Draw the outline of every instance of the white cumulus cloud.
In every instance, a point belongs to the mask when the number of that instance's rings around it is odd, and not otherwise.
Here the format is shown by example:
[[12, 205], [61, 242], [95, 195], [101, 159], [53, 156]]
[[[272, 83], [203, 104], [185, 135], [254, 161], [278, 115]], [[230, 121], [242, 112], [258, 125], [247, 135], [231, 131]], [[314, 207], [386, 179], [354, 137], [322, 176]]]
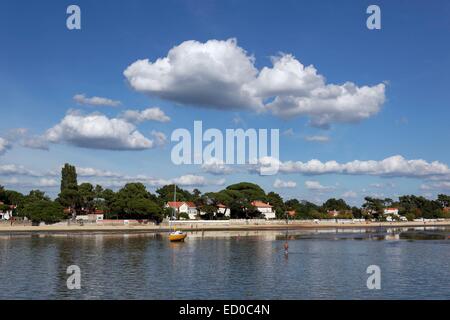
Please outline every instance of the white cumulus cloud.
[[308, 116], [313, 126], [327, 128], [333, 122], [357, 122], [368, 118], [378, 113], [385, 100], [385, 84], [381, 83], [371, 86], [359, 86], [350, 81], [340, 84], [327, 84], [324, 78], [313, 65], [305, 66], [291, 54], [283, 54], [272, 58], [272, 66], [259, 69], [255, 66], [255, 59], [242, 48], [237, 45], [236, 39], [222, 40], [210, 40], [204, 43], [192, 40], [184, 42], [170, 49], [167, 55], [152, 62], [147, 59], [139, 60], [131, 64], [124, 72], [125, 77], [135, 90], [154, 96], [183, 104], [221, 109], [251, 109], [259, 111], [270, 110], [273, 114], [285, 118], [297, 116]]
[[258, 71], [251, 56], [247, 55], [246, 51], [238, 46], [235, 39], [230, 39], [225, 41], [210, 40], [205, 43], [191, 40], [174, 47], [168, 52], [167, 56], [152, 62], [147, 59], [137, 61], [132, 64], [124, 71], [124, 75], [135, 90], [184, 104], [223, 109], [234, 108], [257, 108], [262, 106], [260, 99], [253, 97], [246, 85], [255, 79]]
[[72, 111], [63, 118], [60, 123], [47, 130], [45, 136], [48, 141], [54, 143], [65, 143], [85, 148], [116, 150], [140, 150], [152, 148], [154, 145], [153, 141], [145, 137], [136, 129], [135, 125], [128, 122], [122, 119], [114, 118], [109, 118], [104, 115], [96, 113], [85, 115]]
[[310, 160], [306, 162], [296, 161], [292, 161], [280, 162], [280, 172], [287, 173], [298, 173], [314, 175], [323, 174], [340, 174], [363, 175], [368, 175], [398, 177], [410, 177], [425, 178], [437, 176], [450, 176], [450, 171], [449, 166], [438, 161], [428, 162], [422, 159], [417, 159], [409, 160], [400, 155], [395, 155], [379, 161], [375, 160], [355, 160], [344, 163], [339, 163], [334, 160], [323, 162], [316, 159]]

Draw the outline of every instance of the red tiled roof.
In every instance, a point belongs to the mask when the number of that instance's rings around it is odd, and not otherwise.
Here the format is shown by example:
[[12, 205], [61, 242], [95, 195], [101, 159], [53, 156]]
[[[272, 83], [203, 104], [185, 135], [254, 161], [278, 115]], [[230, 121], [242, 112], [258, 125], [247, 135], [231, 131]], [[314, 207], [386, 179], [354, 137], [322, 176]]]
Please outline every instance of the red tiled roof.
[[291, 210], [287, 211], [288, 215], [291, 216], [295, 216], [296, 215], [296, 211], [294, 210]]
[[252, 205], [259, 208], [271, 208], [273, 207], [269, 204], [261, 201], [256, 200], [256, 201], [251, 202], [251, 206]]
[[186, 201], [188, 202], [183, 201], [179, 201], [175, 202], [172, 201], [167, 203], [169, 207], [176, 208], [178, 208], [184, 204], [185, 204], [189, 207], [194, 208], [197, 206], [192, 202]]

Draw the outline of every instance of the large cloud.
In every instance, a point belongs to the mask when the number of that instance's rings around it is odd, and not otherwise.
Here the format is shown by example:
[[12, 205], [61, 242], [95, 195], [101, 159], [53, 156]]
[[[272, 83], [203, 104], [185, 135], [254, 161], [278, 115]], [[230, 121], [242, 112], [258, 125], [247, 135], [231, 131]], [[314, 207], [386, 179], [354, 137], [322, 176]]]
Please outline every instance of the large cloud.
[[385, 100], [385, 85], [381, 83], [373, 86], [359, 86], [349, 81], [341, 85], [335, 84], [326, 84], [324, 77], [318, 73], [314, 66], [305, 66], [292, 55], [286, 53], [272, 59], [272, 67], [265, 67], [259, 70], [255, 67], [254, 57], [248, 55], [245, 50], [238, 46], [235, 39], [229, 39], [225, 41], [211, 40], [204, 43], [196, 41], [186, 41], [172, 48], [165, 57], [152, 62], [147, 59], [136, 61], [124, 71], [124, 75], [135, 90], [183, 104], [223, 109], [239, 109], [270, 110], [273, 114], [286, 118], [297, 116], [308, 116], [312, 125], [325, 128], [334, 122], [356, 122], [372, 116], [378, 112]]
[[45, 137], [48, 141], [55, 143], [68, 143], [80, 147], [97, 149], [120, 150], [140, 150], [152, 148], [154, 144], [153, 141], [145, 137], [138, 131], [134, 125], [122, 119], [114, 118], [108, 118], [107, 116], [97, 113], [85, 115], [72, 111], [65, 116], [60, 123], [47, 130]]
[[[316, 159], [310, 160], [306, 162], [296, 161], [290, 161], [282, 162], [269, 157], [261, 158], [259, 162], [259, 166], [269, 167], [273, 167], [276, 161], [279, 168], [279, 172], [284, 173], [299, 173], [307, 175], [334, 174], [369, 175], [388, 177], [399, 177], [436, 178], [447, 179], [450, 175], [450, 168], [446, 164], [436, 161], [428, 162], [422, 159], [417, 159], [409, 160], [399, 155], [395, 155], [379, 161], [375, 160], [355, 160], [344, 163], [340, 163], [334, 160], [323, 162]], [[251, 169], [255, 172], [255, 167]]]
[[251, 95], [246, 85], [255, 79], [258, 71], [254, 66], [253, 58], [247, 55], [246, 51], [238, 47], [235, 38], [224, 41], [210, 40], [205, 43], [201, 43], [197, 41], [186, 41], [171, 49], [166, 57], [157, 59], [154, 63], [147, 59], [135, 61], [123, 73], [133, 88], [139, 91], [184, 104], [194, 105], [224, 109], [233, 108], [256, 108], [262, 106], [260, 100]]

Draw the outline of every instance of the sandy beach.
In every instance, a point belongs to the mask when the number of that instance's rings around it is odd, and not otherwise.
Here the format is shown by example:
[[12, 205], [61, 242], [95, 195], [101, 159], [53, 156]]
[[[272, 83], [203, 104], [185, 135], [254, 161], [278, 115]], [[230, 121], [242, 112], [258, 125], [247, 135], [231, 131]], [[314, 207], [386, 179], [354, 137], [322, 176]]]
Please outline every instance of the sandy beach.
[[[321, 221], [319, 222], [291, 221], [287, 225], [285, 221], [271, 221], [267, 223], [256, 223], [249, 220], [249, 223], [244, 223], [210, 222], [193, 222], [175, 223], [176, 229], [187, 231], [212, 231], [267, 230], [306, 229], [339, 228], [368, 228], [391, 227], [429, 227], [450, 226], [450, 220], [439, 221], [413, 222], [365, 222], [345, 223]], [[78, 232], [82, 233], [87, 232], [166, 232], [171, 230], [166, 222], [159, 225], [150, 224], [146, 225], [135, 224], [115, 225], [90, 224], [80, 225], [44, 225], [38, 226], [20, 225], [0, 224], [0, 233], [22, 233], [45, 232], [57, 233], [72, 232]]]

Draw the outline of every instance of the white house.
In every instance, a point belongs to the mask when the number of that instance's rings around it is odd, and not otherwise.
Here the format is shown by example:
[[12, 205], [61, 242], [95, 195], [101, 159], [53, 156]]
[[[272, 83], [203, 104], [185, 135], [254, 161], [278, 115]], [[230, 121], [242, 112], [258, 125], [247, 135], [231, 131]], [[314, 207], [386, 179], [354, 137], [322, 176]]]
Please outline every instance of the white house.
[[264, 214], [265, 218], [268, 219], [275, 219], [276, 217], [274, 209], [273, 211], [273, 206], [272, 206], [268, 203], [267, 203], [260, 201], [254, 201], [250, 203], [262, 214]]
[[[11, 219], [13, 215], [13, 210], [17, 207], [10, 204], [9, 209], [5, 210], [0, 210], [0, 220], [7, 220]], [[4, 203], [0, 201], [0, 205], [4, 206]]]
[[385, 209], [384, 210], [384, 215], [394, 215], [398, 216], [399, 215], [398, 211], [399, 212], [398, 208], [387, 208]]
[[171, 208], [176, 210], [177, 214], [184, 213], [186, 213], [189, 217], [189, 219], [196, 219], [198, 211], [196, 206], [193, 202], [185, 201], [179, 201], [175, 202], [171, 201], [173, 202], [169, 202], [164, 206], [167, 208]]
[[220, 204], [218, 204], [217, 207], [217, 212], [224, 215], [225, 217], [229, 217], [230, 215], [230, 207], [229, 209], [226, 205]]

